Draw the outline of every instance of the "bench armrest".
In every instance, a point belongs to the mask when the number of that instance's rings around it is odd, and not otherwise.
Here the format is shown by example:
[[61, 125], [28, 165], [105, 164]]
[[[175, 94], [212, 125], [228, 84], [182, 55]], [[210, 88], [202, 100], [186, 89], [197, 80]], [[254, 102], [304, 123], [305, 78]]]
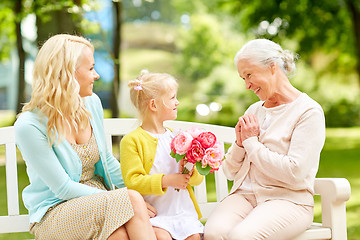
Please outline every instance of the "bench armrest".
[[316, 194], [321, 196], [322, 222], [322, 226], [331, 228], [332, 232], [332, 239], [346, 239], [347, 234], [346, 217], [346, 208], [345, 203], [350, 197], [351, 193], [351, 189], [350, 184], [347, 179], [343, 178], [316, 178], [314, 188]]

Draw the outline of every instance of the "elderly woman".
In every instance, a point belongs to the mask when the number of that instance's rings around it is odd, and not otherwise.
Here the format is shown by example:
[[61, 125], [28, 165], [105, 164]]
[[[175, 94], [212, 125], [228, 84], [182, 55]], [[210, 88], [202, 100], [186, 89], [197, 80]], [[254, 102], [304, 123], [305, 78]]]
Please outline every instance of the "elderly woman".
[[234, 181], [230, 194], [221, 202], [208, 219], [205, 228], [205, 239], [242, 239], [246, 240], [257, 239], [292, 239], [304, 231], [311, 225], [313, 217], [313, 207], [314, 181], [318, 169], [320, 153], [325, 140], [325, 121], [323, 111], [320, 105], [313, 100], [306, 94], [299, 91], [289, 82], [288, 77], [295, 69], [294, 54], [282, 49], [277, 43], [264, 39], [258, 39], [247, 42], [238, 52], [234, 60], [240, 77], [245, 81], [246, 88], [254, 92], [260, 100], [249, 107], [235, 126], [236, 140], [227, 153], [223, 166], [223, 170], [228, 179]]
[[83, 37], [62, 34], [54, 36], [47, 40], [41, 48], [36, 58], [34, 66], [33, 87], [30, 102], [25, 105], [15, 124], [15, 131], [17, 144], [27, 165], [27, 172], [30, 182], [23, 192], [23, 199], [26, 207], [29, 211], [30, 223], [30, 232], [34, 234], [36, 239], [62, 239], [155, 239], [155, 235], [151, 226], [145, 202], [139, 193], [125, 188], [120, 169], [120, 163], [113, 156], [106, 145], [103, 124], [103, 109], [99, 98], [93, 92], [93, 84], [99, 77], [94, 68], [93, 45]]

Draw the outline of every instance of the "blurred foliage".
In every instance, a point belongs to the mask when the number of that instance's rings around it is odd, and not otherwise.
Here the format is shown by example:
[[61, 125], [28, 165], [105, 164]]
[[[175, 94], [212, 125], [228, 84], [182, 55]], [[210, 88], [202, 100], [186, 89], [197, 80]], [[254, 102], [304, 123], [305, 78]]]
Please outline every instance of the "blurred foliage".
[[176, 57], [176, 54], [169, 52], [161, 50], [156, 49], [138, 48], [136, 49], [132, 48], [122, 50], [122, 63], [123, 69], [122, 74], [122, 78], [124, 81], [128, 81], [137, 77], [143, 69], [147, 69], [152, 72], [166, 72], [175, 76], [176, 76], [176, 71], [174, 70], [175, 66], [174, 62]]
[[72, 1], [68, 0], [56, 0], [58, 1], [50, 0], [17, 0], [22, 2], [22, 12], [15, 15], [15, 5], [17, 1], [11, 0], [1, 0], [0, 5], [0, 61], [7, 61], [10, 57], [10, 52], [15, 48], [16, 40], [15, 26], [15, 22], [20, 22], [29, 14], [36, 14], [37, 17], [41, 18], [42, 21], [46, 22], [54, 17], [53, 12], [54, 11], [63, 9], [67, 9], [67, 12], [75, 13], [80, 13], [79, 8], [77, 4], [82, 4], [87, 1], [81, 0]]
[[226, 60], [224, 48], [226, 45], [225, 40], [220, 33], [220, 26], [217, 20], [210, 15], [192, 15], [191, 17], [189, 29], [183, 29], [178, 40], [178, 44], [181, 55], [178, 67], [180, 72], [182, 72], [184, 76], [194, 81], [208, 76], [211, 72], [211, 70], [221, 63], [224, 58]]
[[179, 37], [178, 28], [176, 28], [172, 25], [167, 23], [159, 22], [138, 22], [134, 23], [123, 23], [123, 30], [124, 34], [123, 39], [123, 50], [132, 49], [156, 49], [163, 50], [166, 52], [176, 52], [175, 40]]
[[15, 47], [16, 39], [15, 28], [15, 24], [14, 24], [17, 19], [14, 13], [14, 9], [15, 5], [14, 1], [10, 0], [4, 0], [0, 2], [0, 50], [1, 48], [0, 55], [0, 61], [8, 61], [10, 58], [10, 54], [11, 50]]
[[331, 105], [327, 111], [325, 112], [326, 126], [329, 127], [348, 127], [359, 126], [360, 124], [360, 106], [358, 101], [354, 102], [351, 102], [345, 99], [341, 99], [341, 100]]
[[316, 1], [306, 0], [301, 1], [287, 0], [270, 0], [266, 1], [258, 0], [228, 0], [219, 2], [220, 9], [231, 12], [238, 23], [237, 26], [241, 26], [244, 33], [251, 33], [258, 37], [270, 39], [283, 44], [287, 39], [291, 39], [295, 40], [291, 48], [308, 61], [311, 61], [312, 54], [321, 51], [334, 54], [332, 61], [326, 65], [326, 71], [343, 72], [354, 70], [357, 57], [356, 53], [360, 46], [356, 45], [354, 29], [354, 23], [350, 9], [350, 2], [360, 8], [360, 0], [341, 0], [337, 1], [329, 0]]
[[[179, 107], [179, 120], [199, 121], [230, 126], [234, 126], [239, 116], [243, 114], [248, 106], [258, 100], [255, 94], [246, 90], [233, 64], [233, 57], [245, 42], [256, 37], [265, 37], [280, 43], [285, 48], [300, 53], [301, 58], [297, 65], [297, 73], [291, 80], [292, 84], [301, 91], [305, 92], [323, 106], [328, 127], [359, 125], [359, 109], [358, 105], [359, 91], [358, 77], [355, 70], [356, 61], [354, 40], [351, 15], [346, 4], [347, 0], [333, 1], [313, 1], [271, 0], [267, 1], [255, 0], [238, 1], [234, 0], [170, 0], [138, 0], [136, 1], [123, 1], [125, 22], [122, 28], [121, 77], [123, 81], [134, 79], [143, 68], [153, 72], [166, 72], [176, 77], [180, 83], [179, 96], [181, 103]], [[52, 17], [51, 12], [64, 8], [71, 13], [82, 14], [102, 8], [101, 0], [58, 1], [42, 0], [22, 0], [26, 6], [24, 14], [35, 12], [46, 22]], [[15, 43], [13, 20], [20, 18], [12, 13], [12, 0], [5, 0], [0, 2], [0, 59], [5, 59]], [[96, 50], [107, 51], [110, 47], [110, 31], [101, 29], [101, 18], [93, 22], [79, 20], [80, 28], [85, 30], [89, 36], [102, 36], [93, 40]], [[220, 103], [221, 111], [211, 111], [208, 116], [200, 116], [195, 109], [198, 104], [204, 104], [208, 106], [213, 102]], [[100, 80], [95, 83], [94, 90], [107, 97], [106, 92], [112, 89], [111, 84]]]

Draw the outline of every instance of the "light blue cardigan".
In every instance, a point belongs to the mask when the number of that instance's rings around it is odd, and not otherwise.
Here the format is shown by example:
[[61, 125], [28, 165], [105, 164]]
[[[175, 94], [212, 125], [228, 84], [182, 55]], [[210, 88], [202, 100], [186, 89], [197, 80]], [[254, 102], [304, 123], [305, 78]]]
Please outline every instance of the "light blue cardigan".
[[[57, 203], [79, 197], [102, 192], [102, 190], [79, 183], [82, 172], [82, 164], [80, 159], [69, 143], [64, 138], [59, 145], [53, 144], [50, 148], [47, 137], [47, 118], [38, 111], [23, 112], [14, 124], [15, 128], [16, 143], [27, 165], [27, 173], [31, 184], [25, 188], [22, 195], [25, 206], [29, 211], [30, 223], [39, 222], [49, 208]], [[106, 144], [103, 123], [103, 109], [100, 100], [97, 95], [93, 95], [85, 98], [86, 106], [92, 116], [90, 120], [91, 124], [98, 146], [100, 154], [100, 160], [95, 166], [95, 174], [102, 176], [109, 187], [113, 189], [113, 184], [119, 188], [124, 187], [119, 161], [114, 157]]]

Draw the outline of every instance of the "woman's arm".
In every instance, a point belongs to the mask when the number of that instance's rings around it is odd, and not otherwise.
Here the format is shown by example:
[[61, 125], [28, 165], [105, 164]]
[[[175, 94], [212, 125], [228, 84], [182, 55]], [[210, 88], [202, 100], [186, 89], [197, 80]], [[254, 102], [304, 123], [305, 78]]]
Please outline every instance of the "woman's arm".
[[245, 149], [242, 147], [238, 147], [237, 143], [233, 143], [231, 147], [229, 149], [225, 156], [225, 160], [223, 162], [222, 168], [226, 177], [230, 180], [234, 180], [234, 179], [236, 175], [240, 170], [243, 164], [245, 155]]
[[320, 109], [313, 108], [304, 113], [299, 120], [296, 125], [291, 136], [289, 148], [287, 154], [281, 154], [271, 150], [262, 144], [257, 137], [250, 137], [242, 142], [250, 160], [256, 167], [260, 171], [269, 177], [291, 185], [303, 181], [310, 171], [315, 171], [314, 175], [316, 174], [320, 153], [325, 140], [325, 125], [323, 113]]
[[122, 175], [120, 163], [113, 155], [110, 151], [107, 151], [106, 158], [108, 169], [112, 183], [118, 188], [126, 187], [125, 186], [125, 185]]
[[[103, 191], [98, 189], [81, 184], [73, 180], [64, 169], [58, 158], [57, 154], [54, 151], [54, 147], [50, 147], [48, 142], [47, 135], [43, 133], [39, 126], [31, 122], [24, 122], [20, 120], [16, 122], [15, 127], [16, 142], [27, 165], [29, 177], [39, 178], [54, 194], [59, 199], [67, 200], [78, 197], [92, 194]], [[71, 162], [65, 162], [62, 164], [72, 164]], [[71, 159], [72, 162], [77, 160]]]
[[104, 113], [100, 98], [95, 94], [91, 96], [86, 98], [87, 104], [87, 109], [91, 112], [92, 118], [91, 120], [92, 122], [93, 131], [97, 133], [97, 143], [100, 149], [99, 150], [101, 154], [102, 160], [106, 162], [103, 164], [108, 172], [104, 174], [109, 174], [110, 179], [112, 184], [119, 188], [125, 187], [121, 172], [120, 163], [113, 155], [111, 148], [107, 144], [105, 136], [104, 123]]
[[[225, 157], [222, 168], [226, 177], [230, 180], [234, 180], [234, 179], [236, 175], [240, 170], [243, 164], [245, 157], [246, 153], [242, 143], [242, 131], [241, 127], [242, 121], [243, 116], [240, 116], [238, 121], [234, 129], [236, 138], [235, 141], [229, 149]], [[250, 112], [251, 112], [254, 107], [257, 103], [251, 106], [246, 110], [244, 115], [246, 115]]]

